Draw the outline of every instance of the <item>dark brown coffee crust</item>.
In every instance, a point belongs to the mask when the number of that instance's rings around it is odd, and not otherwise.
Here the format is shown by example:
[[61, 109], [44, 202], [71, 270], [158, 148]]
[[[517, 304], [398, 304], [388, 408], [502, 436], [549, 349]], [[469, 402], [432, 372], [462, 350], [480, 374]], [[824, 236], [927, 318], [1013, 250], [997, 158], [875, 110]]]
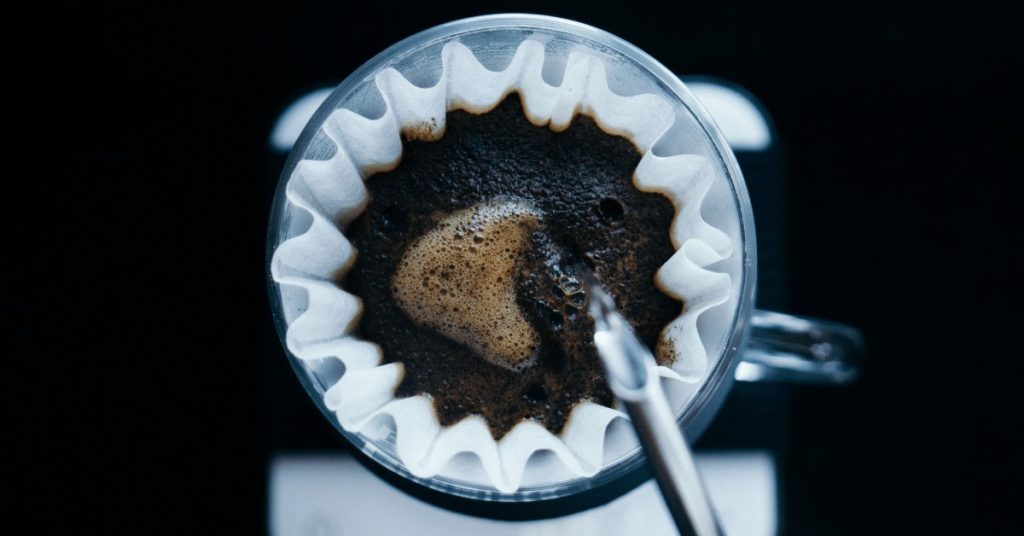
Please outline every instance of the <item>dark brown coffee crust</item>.
[[[554, 433], [560, 433], [576, 403], [588, 400], [611, 406], [614, 401], [591, 340], [593, 322], [580, 306], [585, 297], [575, 293], [574, 265], [588, 263], [644, 341], [654, 349], [661, 330], [681, 312], [682, 304], [661, 293], [652, 281], [657, 270], [674, 252], [668, 235], [674, 211], [668, 198], [636, 189], [631, 179], [641, 155], [628, 139], [604, 133], [589, 116], [579, 115], [568, 129], [560, 133], [528, 123], [518, 96], [513, 95], [482, 116], [460, 111], [448, 113], [446, 134], [436, 142], [405, 140], [402, 162], [392, 171], [376, 174], [366, 181], [371, 199], [365, 212], [349, 226], [346, 234], [360, 254], [342, 284], [364, 302], [364, 312], [357, 335], [380, 345], [386, 362], [401, 362], [406, 370], [395, 396], [431, 395], [441, 424], [449, 426], [472, 414], [483, 416], [497, 440], [523, 419], [534, 419]], [[449, 213], [497, 198], [523, 199], [544, 213], [543, 228], [532, 235], [532, 246], [520, 263], [518, 300], [522, 311], [541, 335], [540, 358], [535, 366], [518, 373], [488, 363], [468, 348], [410, 320], [394, 303], [389, 285], [405, 249]]]

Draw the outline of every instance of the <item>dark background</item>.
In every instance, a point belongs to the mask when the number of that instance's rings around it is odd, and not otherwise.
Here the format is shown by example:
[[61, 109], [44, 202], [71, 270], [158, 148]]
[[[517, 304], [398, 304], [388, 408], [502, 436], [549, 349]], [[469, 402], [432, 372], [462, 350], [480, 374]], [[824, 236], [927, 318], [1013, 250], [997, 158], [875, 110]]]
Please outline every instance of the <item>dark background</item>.
[[766, 5], [755, 2], [496, 3], [488, 9], [420, 2], [400, 10], [386, 3], [295, 2], [269, 6], [157, 5], [53, 6], [40, 41], [21, 42], [9, 50], [32, 55], [41, 41], [58, 51], [45, 62], [47, 77], [16, 77], [15, 84], [44, 97], [33, 171], [12, 177], [39, 190], [6, 200], [36, 213], [8, 231], [24, 249], [10, 261], [7, 293], [27, 290], [28, 299], [5, 300], [14, 316], [30, 323], [9, 336], [16, 343], [5, 374], [4, 508], [44, 532], [260, 532], [265, 530], [265, 383], [294, 378], [265, 378], [259, 357], [273, 341], [264, 281], [265, 228], [269, 209], [266, 140], [277, 112], [302, 92], [339, 79], [398, 39], [447, 20], [489, 12], [538, 12], [582, 20], [626, 38], [679, 73], [712, 75], [738, 82], [759, 97], [774, 116], [789, 168], [787, 227], [792, 311], [862, 326], [870, 347], [861, 382], [846, 389], [798, 388], [789, 424], [784, 481], [784, 514], [791, 534], [1014, 532], [1012, 494], [1020, 483], [1021, 373], [1016, 293], [1020, 271], [1018, 207], [1019, 87], [1010, 84], [1021, 65], [1020, 13], [969, 3], [945, 6], [855, 2]]

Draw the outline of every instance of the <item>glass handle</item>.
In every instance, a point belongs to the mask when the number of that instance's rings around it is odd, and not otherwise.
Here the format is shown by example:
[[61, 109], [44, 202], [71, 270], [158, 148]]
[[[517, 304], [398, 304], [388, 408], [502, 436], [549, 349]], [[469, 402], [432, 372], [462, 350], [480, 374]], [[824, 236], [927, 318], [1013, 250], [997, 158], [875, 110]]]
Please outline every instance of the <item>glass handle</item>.
[[859, 373], [859, 361], [863, 353], [864, 343], [861, 332], [854, 327], [827, 321], [760, 310], [755, 310], [751, 318], [752, 327], [750, 341], [741, 354], [741, 360], [736, 370], [736, 379], [740, 381], [774, 382], [843, 385], [854, 381]]

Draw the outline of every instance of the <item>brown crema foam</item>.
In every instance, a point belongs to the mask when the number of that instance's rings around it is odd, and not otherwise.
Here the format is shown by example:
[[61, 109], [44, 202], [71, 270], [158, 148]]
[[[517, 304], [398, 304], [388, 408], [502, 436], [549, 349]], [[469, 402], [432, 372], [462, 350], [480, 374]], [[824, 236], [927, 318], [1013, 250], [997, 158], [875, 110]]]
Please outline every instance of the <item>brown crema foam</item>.
[[488, 362], [513, 371], [520, 371], [535, 363], [540, 344], [537, 332], [520, 311], [516, 297], [516, 273], [533, 230], [538, 228], [540, 215], [528, 205], [518, 201], [494, 201], [481, 203], [448, 216], [406, 250], [392, 280], [392, 295], [397, 305], [417, 324], [428, 326], [452, 340], [467, 346]]
[[[636, 189], [631, 179], [641, 155], [628, 139], [603, 132], [589, 116], [579, 115], [563, 133], [530, 124], [515, 93], [486, 114], [450, 111], [444, 136], [436, 141], [405, 140], [402, 162], [393, 170], [374, 175], [365, 182], [371, 197], [366, 210], [345, 232], [360, 254], [343, 285], [364, 302], [358, 335], [381, 346], [385, 361], [403, 363], [405, 373], [395, 396], [430, 395], [442, 425], [451, 425], [470, 415], [482, 415], [497, 440], [523, 419], [534, 419], [556, 434], [562, 431], [574, 406], [583, 400], [609, 406], [614, 403], [592, 341], [593, 325], [575, 267], [588, 264], [643, 340], [655, 349], [661, 330], [680, 313], [682, 305], [658, 290], [653, 279], [658, 268], [675, 252], [668, 237], [674, 210], [668, 198]], [[672, 362], [674, 355], [657, 355], [661, 364]]]

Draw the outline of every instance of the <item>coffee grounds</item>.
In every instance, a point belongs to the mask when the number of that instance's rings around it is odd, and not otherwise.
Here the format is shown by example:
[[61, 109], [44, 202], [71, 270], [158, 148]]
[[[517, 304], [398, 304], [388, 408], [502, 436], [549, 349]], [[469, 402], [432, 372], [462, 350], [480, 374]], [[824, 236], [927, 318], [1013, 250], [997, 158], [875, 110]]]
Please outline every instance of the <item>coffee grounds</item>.
[[[647, 346], [655, 349], [661, 330], [681, 312], [682, 304], [659, 291], [652, 280], [658, 268], [675, 252], [668, 237], [674, 210], [668, 198], [636, 189], [631, 177], [642, 156], [628, 139], [603, 132], [589, 116], [578, 115], [568, 129], [560, 133], [528, 123], [519, 98], [513, 93], [489, 113], [479, 115], [461, 111], [448, 113], [446, 134], [438, 141], [404, 140], [402, 161], [394, 170], [373, 175], [365, 182], [371, 198], [366, 211], [349, 226], [346, 235], [360, 254], [342, 284], [363, 300], [364, 309], [357, 335], [380, 345], [386, 362], [401, 362], [406, 370], [395, 397], [429, 394], [442, 425], [451, 425], [470, 415], [482, 415], [496, 440], [525, 418], [537, 421], [556, 434], [562, 431], [575, 404], [587, 400], [610, 407], [614, 402], [592, 341], [593, 323], [586, 310], [576, 271], [581, 262], [588, 264]], [[517, 372], [493, 364], [470, 349], [409, 318], [394, 302], [390, 283], [406, 250], [451, 213], [497, 199], [520, 199], [543, 214], [542, 227], [532, 233], [530, 246], [520, 260], [517, 281], [519, 309], [539, 335], [541, 344], [536, 364]], [[674, 355], [657, 355], [661, 364], [672, 362]]]

